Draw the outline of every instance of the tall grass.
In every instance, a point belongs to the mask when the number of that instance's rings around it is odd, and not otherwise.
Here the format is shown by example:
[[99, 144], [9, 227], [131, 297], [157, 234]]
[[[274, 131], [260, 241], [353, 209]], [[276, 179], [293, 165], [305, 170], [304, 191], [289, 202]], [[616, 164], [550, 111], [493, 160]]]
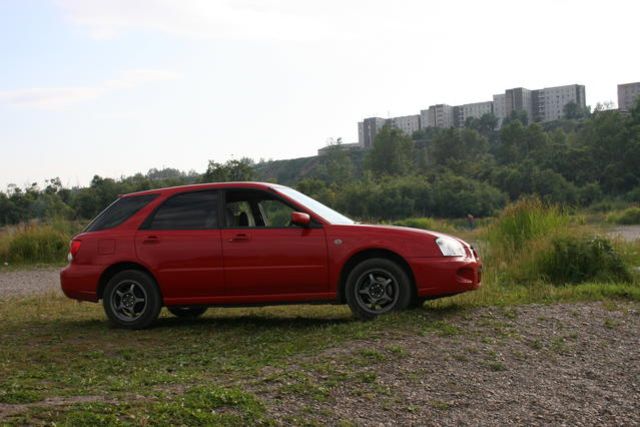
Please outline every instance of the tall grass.
[[631, 207], [621, 211], [608, 214], [606, 218], [608, 222], [623, 225], [631, 225], [640, 224], [640, 207]]
[[508, 259], [519, 254], [533, 240], [542, 236], [547, 236], [567, 226], [570, 222], [570, 216], [557, 206], [544, 204], [539, 198], [532, 197], [523, 199], [506, 207], [494, 223], [487, 228], [486, 240], [494, 256], [504, 259]]
[[598, 235], [594, 229], [587, 225], [581, 216], [572, 216], [560, 207], [546, 204], [535, 198], [527, 198], [507, 206], [494, 222], [484, 228], [478, 237], [484, 264], [483, 284], [480, 290], [460, 295], [434, 305], [452, 304], [490, 305], [577, 299], [595, 299], [599, 296], [615, 296], [626, 295], [640, 300], [640, 285], [632, 270], [640, 264], [640, 244], [608, 239]]
[[415, 217], [413, 218], [408, 218], [401, 220], [393, 221], [392, 225], [407, 227], [429, 230], [436, 230], [436, 222], [433, 218], [427, 217]]
[[68, 249], [69, 241], [72, 234], [58, 226], [50, 224], [43, 225], [33, 224], [20, 226], [6, 232], [0, 240], [0, 261], [4, 263], [13, 264], [28, 264], [51, 263], [55, 264], [64, 262]]
[[606, 283], [615, 282], [631, 282], [633, 278], [629, 267], [612, 242], [605, 238], [598, 236], [588, 236], [562, 236], [552, 239], [551, 246], [548, 250], [537, 255], [536, 260], [536, 268], [539, 272], [538, 274], [545, 279], [554, 283], [571, 284], [595, 281]]

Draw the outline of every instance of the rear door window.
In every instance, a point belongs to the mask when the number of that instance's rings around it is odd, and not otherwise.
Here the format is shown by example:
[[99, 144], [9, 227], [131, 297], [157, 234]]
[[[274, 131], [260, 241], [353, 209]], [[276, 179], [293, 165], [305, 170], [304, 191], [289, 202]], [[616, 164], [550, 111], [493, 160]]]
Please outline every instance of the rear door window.
[[89, 232], [94, 231], [98, 231], [115, 227], [121, 224], [132, 216], [158, 196], [156, 195], [144, 195], [140, 196], [122, 197], [111, 204], [104, 210], [89, 224], [85, 230]]
[[218, 191], [198, 191], [175, 195], [167, 200], [160, 206], [146, 223], [144, 228], [154, 230], [194, 230], [213, 229], [218, 227]]

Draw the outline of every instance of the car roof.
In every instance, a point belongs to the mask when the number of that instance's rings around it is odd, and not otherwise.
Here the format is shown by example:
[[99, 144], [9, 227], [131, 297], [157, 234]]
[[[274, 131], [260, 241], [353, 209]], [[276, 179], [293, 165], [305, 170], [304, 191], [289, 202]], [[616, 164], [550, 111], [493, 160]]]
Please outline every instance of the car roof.
[[245, 182], [239, 181], [237, 182], [223, 182], [207, 183], [193, 184], [169, 187], [160, 188], [134, 192], [121, 195], [120, 197], [128, 197], [146, 195], [169, 194], [191, 191], [195, 191], [211, 189], [238, 188], [267, 190], [274, 188], [284, 188], [284, 186], [278, 184], [262, 182], [255, 182], [247, 181]]

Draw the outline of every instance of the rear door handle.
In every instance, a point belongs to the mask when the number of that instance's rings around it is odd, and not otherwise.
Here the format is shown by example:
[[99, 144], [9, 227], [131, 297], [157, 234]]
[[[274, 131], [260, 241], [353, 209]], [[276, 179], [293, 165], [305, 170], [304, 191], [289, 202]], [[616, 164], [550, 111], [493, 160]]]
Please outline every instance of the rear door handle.
[[159, 238], [157, 236], [153, 235], [149, 236], [148, 236], [143, 240], [143, 244], [156, 244], [160, 242]]
[[244, 233], [239, 233], [229, 239], [229, 242], [231, 242], [246, 241], [250, 240], [250, 236], [248, 234]]

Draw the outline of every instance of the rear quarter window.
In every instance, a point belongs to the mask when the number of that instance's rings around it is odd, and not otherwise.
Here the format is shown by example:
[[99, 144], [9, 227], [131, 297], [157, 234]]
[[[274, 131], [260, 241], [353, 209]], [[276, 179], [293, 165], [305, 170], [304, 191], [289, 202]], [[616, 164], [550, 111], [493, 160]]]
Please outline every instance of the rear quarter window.
[[147, 219], [141, 228], [153, 230], [198, 230], [213, 229], [218, 227], [218, 192], [215, 190], [180, 193], [169, 198]]
[[144, 195], [140, 196], [122, 197], [118, 199], [110, 205], [95, 218], [87, 227], [85, 231], [89, 232], [94, 231], [98, 231], [115, 227], [121, 224], [132, 216], [158, 196], [156, 195]]

